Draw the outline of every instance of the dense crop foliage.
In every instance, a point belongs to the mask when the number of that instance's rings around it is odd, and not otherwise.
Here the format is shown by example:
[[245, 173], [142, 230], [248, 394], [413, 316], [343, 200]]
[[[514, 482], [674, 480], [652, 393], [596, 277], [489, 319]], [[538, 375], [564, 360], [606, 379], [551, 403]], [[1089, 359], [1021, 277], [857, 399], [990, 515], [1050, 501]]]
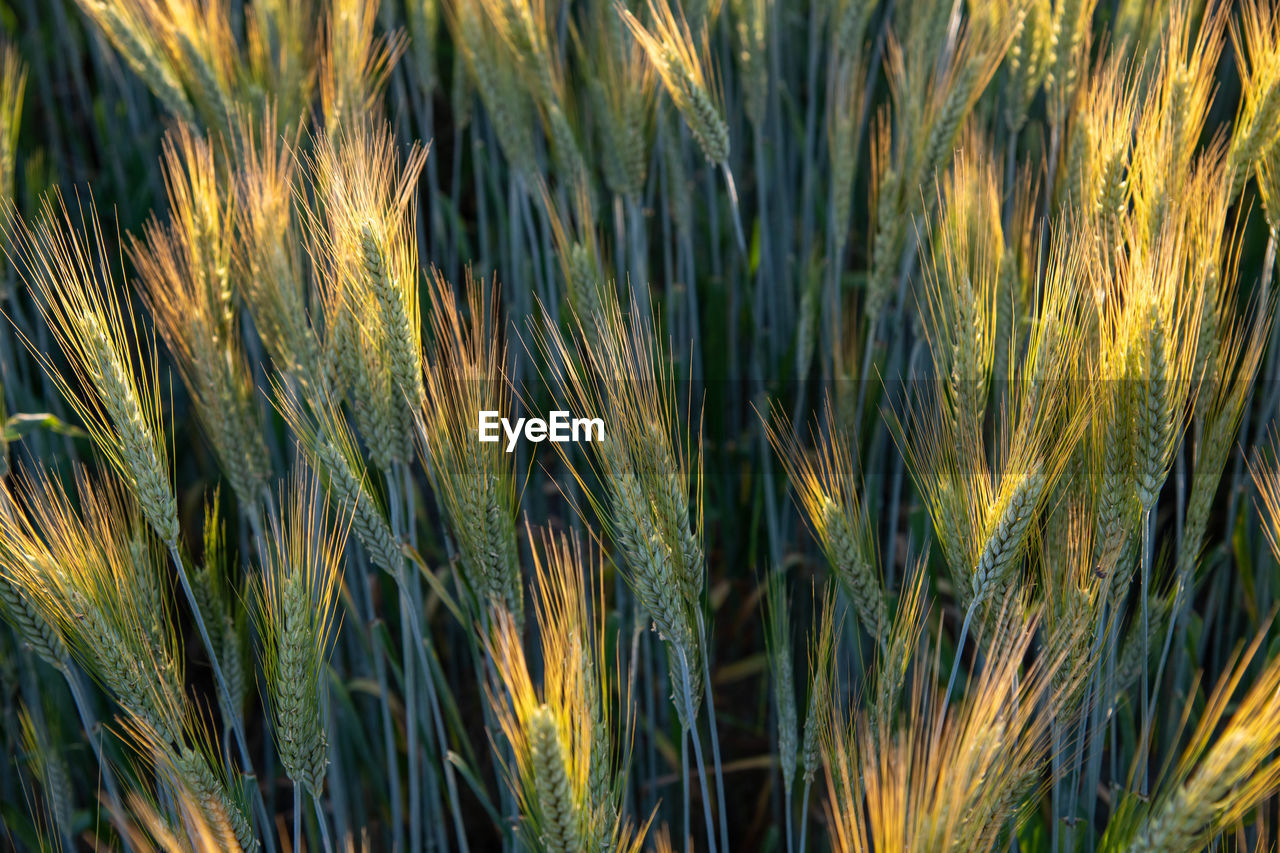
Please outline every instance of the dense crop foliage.
[[[1273, 277], [1280, 230], [1280, 16], [1271, 0], [286, 0], [0, 0], [0, 697], [0, 847], [21, 849], [721, 851], [1270, 850], [1280, 841], [1280, 441], [1280, 358]], [[566, 416], [576, 441], [539, 441]]]

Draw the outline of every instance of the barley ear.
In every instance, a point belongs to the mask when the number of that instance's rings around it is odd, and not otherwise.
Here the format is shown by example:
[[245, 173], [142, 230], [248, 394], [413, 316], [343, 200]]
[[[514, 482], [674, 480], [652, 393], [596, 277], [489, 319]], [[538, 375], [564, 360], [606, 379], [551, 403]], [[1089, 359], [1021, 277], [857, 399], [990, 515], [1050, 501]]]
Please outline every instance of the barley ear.
[[528, 737], [531, 745], [535, 787], [539, 806], [541, 839], [549, 851], [568, 853], [582, 849], [582, 838], [555, 720], [550, 710], [544, 705], [530, 717]]

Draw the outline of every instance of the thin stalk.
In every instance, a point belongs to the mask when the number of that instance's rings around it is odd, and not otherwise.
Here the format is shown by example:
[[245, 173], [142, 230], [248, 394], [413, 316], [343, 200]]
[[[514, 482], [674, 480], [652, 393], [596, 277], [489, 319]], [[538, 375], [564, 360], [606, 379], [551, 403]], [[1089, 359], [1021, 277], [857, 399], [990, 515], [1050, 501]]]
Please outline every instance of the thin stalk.
[[615, 263], [616, 267], [615, 280], [618, 287], [627, 286], [634, 288], [626, 274], [626, 256], [622, 249], [626, 244], [626, 228], [624, 201], [622, 196], [615, 194], [612, 204], [615, 235]]
[[696, 713], [692, 701], [692, 687], [688, 661], [681, 649], [679, 662], [681, 685], [680, 695], [683, 706], [686, 731], [692, 743], [700, 784], [709, 853], [717, 853], [715, 824], [711, 811], [711, 800], [705, 764], [696, 722]]
[[[636, 620], [638, 632], [641, 632], [641, 644], [642, 664], [646, 674], [653, 674], [655, 670], [653, 650], [651, 644], [654, 640], [652, 632], [644, 631], [640, 620]], [[646, 738], [645, 762], [648, 772], [648, 780], [651, 784], [658, 776], [658, 766], [656, 738]], [[644, 689], [643, 696], [645, 714], [651, 725], [656, 725], [657, 709], [653, 689]], [[650, 811], [657, 806], [656, 797], [656, 786], [650, 785], [639, 786], [641, 790], [651, 792], [642, 811]], [[647, 687], [651, 688], [655, 686], [658, 678], [647, 680]], [[686, 800], [685, 811], [687, 815], [688, 809]], [[686, 828], [685, 839], [689, 835]], [[682, 755], [685, 750], [682, 743]]]
[[[267, 788], [267, 798], [258, 811], [258, 803], [255, 801], [255, 815], [262, 825], [270, 828], [263, 833], [264, 839], [268, 845], [274, 845], [276, 827], [274, 820], [267, 818], [278, 814], [277, 805], [277, 791], [280, 786], [271, 783]], [[262, 751], [263, 778], [273, 780], [277, 778], [276, 769], [274, 738], [265, 737], [261, 739]], [[261, 801], [261, 793], [256, 795]]]
[[[415, 640], [410, 628], [408, 614], [413, 605], [410, 586], [407, 582], [400, 585], [401, 632], [403, 689], [405, 705], [407, 766], [408, 765], [410, 849], [415, 850], [421, 849], [422, 832], [418, 735], [419, 711], [414, 648]], [[393, 533], [397, 541], [404, 541], [404, 523], [398, 479], [389, 471], [386, 477]]]
[[800, 831], [798, 849], [799, 853], [803, 853], [806, 849], [806, 840], [809, 811], [809, 802], [811, 787], [811, 781], [806, 777], [802, 792], [801, 803], [802, 805]]
[[[516, 223], [519, 211], [520, 179], [513, 177], [508, 180], [507, 215], [507, 239], [504, 243], [507, 251], [506, 262], [510, 284], [505, 291], [513, 296], [515, 316], [521, 324], [527, 321], [532, 311], [529, 296], [532, 289], [523, 281], [523, 266], [520, 262], [520, 229]], [[523, 381], [523, 359], [516, 364], [516, 381]]]
[[[1077, 777], [1083, 777], [1087, 780], [1086, 790], [1095, 790], [1101, 774], [1103, 741], [1108, 719], [1103, 710], [1109, 708], [1110, 697], [1103, 701], [1101, 694], [1106, 685], [1110, 696], [1109, 679], [1095, 668], [1091, 675], [1083, 698], [1079, 723], [1080, 730], [1073, 767]], [[1107, 612], [1107, 596], [1112, 575], [1105, 582], [1100, 593], [1102, 603], [1089, 660], [1101, 660], [1098, 656], [1111, 634], [1113, 618], [1109, 619]], [[1077, 778], [1069, 790], [1067, 813], [1074, 817], [1078, 809], [1079, 791], [1079, 779]], [[1085, 776], [1084, 731], [1089, 731], [1088, 775]], [[1074, 832], [1068, 832], [1064, 847], [1069, 850], [1073, 849], [1072, 838]], [[1096, 804], [1096, 797], [1089, 797], [1089, 807], [1091, 814]]]
[[80, 719], [99, 765], [103, 782], [113, 813], [122, 814], [118, 790], [111, 766], [104, 758], [102, 746], [95, 733], [98, 723], [90, 708], [81, 683], [74, 670], [69, 665], [62, 673], [70, 691]]
[[870, 317], [866, 331], [867, 336], [865, 340], [857, 392], [852, 428], [857, 434], [861, 434], [861, 428], [862, 414], [865, 403], [865, 391], [870, 379], [870, 372], [873, 348], [880, 323], [880, 317]]
[[783, 800], [784, 802], [784, 821], [787, 849], [787, 853], [794, 853], [793, 840], [793, 833], [792, 826], [793, 822], [791, 796], [791, 790], [789, 786], [784, 786]]
[[[687, 296], [687, 301], [690, 356], [690, 376], [695, 383], [700, 381], [702, 377], [701, 336], [699, 332], [700, 326], [693, 250], [691, 235], [685, 234], [679, 238], [680, 259], [684, 262], [680, 264], [684, 269], [682, 276]], [[690, 391], [697, 390], [696, 386]]]
[[827, 406], [836, 380], [835, 361], [838, 353], [843, 353], [841, 319], [839, 313], [839, 282], [845, 249], [843, 236], [835, 234], [834, 221], [834, 205], [828, 200], [828, 235], [831, 251], [827, 261], [823, 292], [823, 313], [824, 321], [820, 324], [823, 347], [821, 362], [821, 377], [826, 394], [822, 406]]
[[1058, 853], [1060, 846], [1061, 794], [1063, 774], [1061, 766], [1061, 722], [1055, 717], [1051, 723], [1051, 738], [1053, 746], [1053, 751], [1051, 755], [1051, 770], [1053, 782], [1051, 788], [1051, 853]]
[[1171, 649], [1174, 634], [1181, 619], [1182, 610], [1186, 602], [1187, 591], [1193, 579], [1192, 572], [1184, 573], [1179, 571], [1174, 601], [1169, 620], [1159, 662], [1155, 674], [1154, 682], [1157, 686], [1162, 683], [1165, 669]]
[[[808, 95], [805, 114], [801, 187], [801, 246], [798, 258], [808, 258], [812, 237], [813, 223], [813, 165], [817, 160], [815, 148], [818, 99], [817, 75], [819, 60], [822, 53], [818, 45], [820, 30], [819, 15], [810, 13], [808, 30], [806, 74], [807, 83], [805, 91]], [[770, 34], [771, 39], [776, 37], [776, 29], [771, 27]], [[838, 264], [838, 254], [830, 259], [832, 264]], [[775, 123], [780, 120], [775, 110], [773, 116]], [[826, 83], [830, 85], [830, 72]]]
[[[709, 654], [704, 666], [705, 702], [708, 712], [710, 737], [715, 778], [721, 847], [727, 852], [729, 848], [726, 807], [727, 803], [724, 791], [722, 768], [715, 709], [710, 672]], [[702, 614], [698, 613], [699, 630], [702, 637], [704, 648], [710, 649]]]
[[293, 819], [292, 849], [296, 851], [302, 850], [302, 825], [301, 821], [303, 806], [303, 790], [300, 782], [294, 781], [294, 790]]
[[[350, 803], [347, 786], [348, 774], [348, 755], [337, 738], [332, 738], [328, 745], [329, 765], [326, 775], [328, 786], [329, 808], [332, 814], [333, 834], [339, 838], [355, 837], [350, 828], [353, 824], [350, 812]], [[360, 671], [366, 671], [365, 666], [356, 668]], [[361, 826], [366, 825], [367, 821], [358, 821]], [[354, 647], [356, 643], [348, 643], [348, 647]]]
[[408, 589], [401, 589], [401, 641], [404, 652], [403, 670], [406, 726], [406, 743], [409, 777], [409, 809], [411, 850], [421, 849], [422, 832], [419, 760], [418, 749], [418, 718], [415, 656], [412, 652], [413, 637], [410, 631], [408, 613], [411, 605], [406, 596]]
[[1265, 250], [1261, 279], [1261, 294], [1260, 303], [1265, 306], [1268, 302], [1277, 249], [1277, 242], [1280, 237], [1280, 229], [1274, 228], [1269, 229], [1268, 239]]
[[358, 555], [359, 565], [368, 580], [366, 598], [364, 602], [366, 626], [369, 634], [375, 674], [380, 692], [379, 701], [382, 719], [386, 770], [391, 808], [391, 821], [394, 849], [402, 849], [404, 844], [403, 832], [404, 828], [400, 790], [400, 778], [398, 756], [396, 748], [394, 723], [391, 715], [389, 686], [386, 672], [385, 649], [377, 637], [378, 620], [372, 607], [372, 591], [373, 577], [369, 575], [363, 552]]
[[[465, 828], [460, 811], [460, 805], [457, 784], [453, 766], [449, 758], [448, 743], [443, 723], [443, 717], [436, 689], [435, 679], [439, 677], [444, 680], [432, 651], [425, 641], [417, 644], [418, 652], [423, 658], [425, 671], [431, 676], [426, 679], [427, 697], [435, 727], [437, 740], [440, 745], [440, 756], [450, 800], [451, 812], [460, 851], [466, 853], [469, 849]], [[411, 623], [415, 636], [423, 639], [426, 635], [422, 632], [420, 617], [416, 608], [410, 608]], [[435, 668], [430, 665], [436, 663]]]
[[[539, 295], [544, 305], [548, 306], [548, 311], [554, 311], [555, 301], [551, 295], [546, 265], [541, 248], [544, 239], [539, 235], [534, 224], [529, 192], [525, 189], [525, 185], [521, 181], [519, 196], [519, 225], [522, 226], [528, 243], [528, 256], [533, 279], [534, 292]], [[517, 225], [512, 224], [513, 229]]]
[[[1120, 778], [1119, 765], [1117, 700], [1120, 693], [1117, 688], [1116, 669], [1117, 648], [1120, 638], [1120, 613], [1118, 609], [1112, 616], [1113, 621], [1109, 628], [1106, 658], [1107, 662], [1103, 684], [1105, 688], [1106, 726], [1110, 742], [1110, 779], [1113, 787], [1118, 787]], [[1096, 783], [1101, 777], [1101, 753], [1099, 753], [1097, 767], [1091, 769], [1090, 781]], [[1096, 812], [1096, 798], [1089, 797], [1089, 811], [1091, 815]]]
[[333, 853], [332, 841], [318, 796], [313, 795], [312, 798], [316, 819], [320, 830], [323, 846], [326, 853]]
[[727, 162], [721, 162], [720, 166], [723, 174], [729, 199], [735, 236], [738, 248], [745, 258], [747, 251], [745, 238], [740, 215], [738, 194], [732, 173]]
[[688, 756], [690, 732], [688, 728], [685, 728], [682, 737], [681, 751], [682, 769], [682, 796], [684, 829], [681, 844], [681, 849], [685, 847], [690, 837], [690, 801], [689, 768]]
[[962, 657], [972, 618], [980, 600], [976, 598], [968, 607], [962, 625], [953, 661], [953, 666], [950, 674], [946, 691], [937, 723], [939, 730], [943, 726], [957, 675], [961, 665]]
[[[642, 288], [642, 301], [638, 303], [644, 311], [644, 318], [646, 322], [652, 317], [652, 298], [650, 292], [650, 279], [648, 271], [647, 244], [644, 218], [639, 199], [634, 196], [627, 196], [625, 200], [627, 213], [626, 242], [631, 259], [629, 274], [639, 279], [639, 284]], [[620, 243], [617, 251], [621, 254], [622, 250]]]
[[[479, 251], [478, 262], [483, 270], [492, 264], [492, 256], [489, 242], [487, 205], [485, 195], [485, 180], [483, 170], [485, 152], [479, 136], [478, 122], [471, 122], [469, 131], [474, 189], [476, 204], [476, 231]], [[453, 161], [453, 180], [450, 184], [457, 188], [460, 184], [462, 146], [459, 138]]]
[[[756, 189], [757, 214], [760, 254], [756, 274], [756, 287], [754, 313], [757, 318], [773, 317], [775, 322], [766, 324], [756, 322], [756, 335], [766, 332], [770, 359], [777, 359], [778, 336], [774, 328], [787, 325], [779, 313], [775, 313], [776, 308], [767, 308], [765, 304], [767, 283], [773, 276], [772, 226], [769, 220], [769, 201], [765, 180], [759, 180]], [[762, 176], [766, 174], [764, 151], [763, 132], [758, 126], [753, 133], [753, 156], [756, 174]], [[803, 374], [800, 379], [800, 386], [803, 390]], [[803, 397], [802, 389], [797, 396]]]
[[1145, 799], [1149, 793], [1147, 745], [1150, 734], [1150, 683], [1148, 679], [1149, 655], [1149, 595], [1152, 554], [1151, 550], [1152, 528], [1154, 516], [1151, 508], [1146, 508], [1142, 523], [1142, 563], [1141, 567], [1142, 579], [1141, 610], [1143, 642], [1141, 707], [1142, 721], [1141, 735], [1138, 746], [1139, 760], [1139, 794]]
[[[791, 171], [786, 154], [787, 147], [783, 130], [783, 120], [779, 87], [784, 78], [781, 70], [785, 59], [782, 48], [783, 40], [778, 36], [784, 31], [778, 3], [770, 3], [766, 50], [769, 67], [767, 93], [767, 119], [771, 129], [775, 168], [773, 172], [777, 186], [777, 203], [780, 226], [777, 232], [788, 246], [795, 231], [794, 216], [795, 207], [790, 192], [791, 183], [788, 178]], [[784, 270], [787, 299], [793, 299], [794, 276]], [[812, 93], [815, 87], [811, 82], [805, 92]], [[807, 249], [798, 256], [805, 258], [809, 257]], [[809, 207], [807, 203], [799, 208], [807, 211]], [[804, 230], [807, 235], [810, 226], [806, 225]], [[806, 165], [814, 162], [806, 160]]]
[[[168, 542], [167, 547], [177, 570], [178, 576], [210, 663], [223, 707], [228, 709], [233, 732], [236, 739], [243, 773], [254, 778], [253, 765], [248, 752], [247, 744], [239, 714], [235, 713], [230, 691], [192, 588], [184, 562], [176, 542]], [[254, 793], [254, 803], [262, 828], [262, 833], [269, 853], [275, 853], [272, 826], [263, 803], [260, 789], [255, 780], [251, 787]]]

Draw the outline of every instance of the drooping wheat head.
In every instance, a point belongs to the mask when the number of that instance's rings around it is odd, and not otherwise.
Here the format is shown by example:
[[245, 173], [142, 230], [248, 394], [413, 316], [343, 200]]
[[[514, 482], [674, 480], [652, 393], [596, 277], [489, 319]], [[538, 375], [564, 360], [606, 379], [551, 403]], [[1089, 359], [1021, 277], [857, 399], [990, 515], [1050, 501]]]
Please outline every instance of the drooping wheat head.
[[[595, 320], [597, 347], [586, 347], [585, 318], [578, 318], [579, 347], [570, 346], [553, 323], [538, 332], [538, 344], [548, 357], [548, 383], [559, 390], [575, 413], [604, 421], [604, 441], [592, 443], [591, 467], [609, 494], [607, 504], [586, 489], [597, 514], [626, 560], [628, 582], [667, 644], [677, 688], [677, 710], [686, 726], [695, 718], [701, 695], [703, 629], [700, 610], [706, 570], [701, 541], [701, 476], [701, 449], [690, 458], [689, 443], [677, 418], [674, 375], [652, 328], [653, 318], [645, 316], [633, 300], [626, 316], [612, 286], [600, 288], [602, 314]], [[585, 471], [574, 473], [585, 484]]]
[[[169, 740], [145, 719], [134, 715], [123, 717], [116, 727], [122, 739], [154, 776], [157, 796], [152, 798], [149, 791], [132, 795], [150, 800], [160, 825], [144, 820], [153, 833], [162, 826], [166, 834], [178, 843], [170, 846], [161, 840], [161, 846], [171, 849], [253, 851], [260, 847], [248, 815], [248, 795], [243, 782], [221, 759], [220, 745], [206, 722], [193, 708], [187, 715], [185, 727], [178, 742]], [[129, 827], [123, 821], [127, 834], [141, 827]], [[118, 823], [125, 816], [116, 816]]]
[[489, 288], [467, 276], [461, 306], [451, 284], [437, 271], [429, 288], [431, 305], [429, 316], [432, 346], [425, 360], [425, 377], [417, 408], [419, 448], [448, 521], [449, 530], [459, 552], [466, 579], [476, 594], [480, 617], [492, 606], [503, 606], [521, 628], [524, 620], [524, 596], [516, 534], [517, 489], [516, 454], [507, 452], [504, 439], [482, 443], [476, 424], [480, 412], [498, 412], [503, 418], [513, 414], [512, 388], [507, 377], [508, 358], [496, 283]]
[[643, 23], [623, 5], [615, 7], [632, 34], [647, 55], [673, 103], [686, 122], [706, 157], [714, 163], [725, 163], [729, 155], [729, 132], [724, 117], [723, 96], [708, 57], [707, 31], [702, 30], [697, 41], [682, 10], [673, 10], [667, 0], [651, 0], [648, 7], [648, 23]]
[[111, 478], [95, 482], [82, 472], [77, 475], [78, 509], [54, 475], [40, 471], [24, 474], [5, 487], [10, 511], [0, 522], [6, 543], [2, 573], [58, 635], [76, 661], [105, 687], [124, 710], [143, 719], [170, 742], [179, 739], [186, 715], [183, 658], [167, 592], [164, 557], [133, 499], [120, 483]]
[[516, 80], [526, 91], [539, 112], [556, 171], [571, 187], [586, 188], [588, 177], [575, 115], [575, 97], [567, 77], [563, 59], [553, 40], [558, 27], [559, 10], [544, 0], [463, 0], [477, 6], [491, 23], [508, 57], [509, 67], [516, 71]]
[[1265, 627], [1248, 647], [1234, 655], [1209, 697], [1187, 744], [1148, 805], [1143, 803], [1133, 814], [1116, 821], [1115, 834], [1120, 835], [1135, 823], [1128, 849], [1135, 851], [1173, 851], [1199, 848], [1210, 835], [1228, 828], [1280, 788], [1280, 761], [1274, 755], [1273, 746], [1280, 729], [1280, 704], [1275, 700], [1280, 687], [1280, 659], [1273, 659], [1253, 679], [1244, 695], [1235, 699], [1248, 669], [1265, 637]]
[[277, 407], [302, 447], [312, 468], [323, 480], [341, 511], [351, 519], [351, 528], [375, 566], [391, 575], [398, 584], [405, 579], [405, 567], [400, 545], [390, 527], [381, 497], [374, 490], [366, 475], [366, 467], [348, 423], [337, 402], [324, 396], [316, 405], [304, 405], [293, 398], [277, 385], [273, 396]]
[[[952, 406], [949, 379], [935, 378], [922, 382], [921, 402], [908, 401], [901, 412], [889, 411], [889, 420], [932, 516], [935, 532], [964, 599], [971, 606], [999, 602], [1019, 564], [1038, 509], [1051, 494], [1091, 418], [1092, 396], [1077, 378], [1082, 340], [1081, 298], [1076, 284], [1081, 254], [1064, 239], [1056, 239], [1038, 285], [1042, 290], [1038, 313], [1031, 320], [1025, 339], [1017, 344], [1019, 358], [1009, 366], [1009, 400], [997, 420], [993, 444], [989, 447], [984, 431], [962, 428]], [[935, 371], [945, 377], [952, 354], [934, 346]]]
[[184, 89], [178, 70], [152, 26], [151, 5], [127, 0], [118, 3], [113, 0], [84, 0], [78, 4], [84, 13], [93, 20], [155, 96], [176, 119], [193, 124], [196, 120], [195, 110]]
[[607, 187], [616, 194], [637, 198], [644, 188], [648, 165], [657, 77], [641, 45], [622, 24], [618, 15], [610, 13], [594, 15], [584, 27], [583, 63], [590, 71], [586, 97], [594, 118], [594, 130], [598, 140], [597, 154]]
[[288, 777], [318, 797], [322, 792], [328, 759], [327, 730], [328, 655], [333, 640], [337, 593], [341, 580], [346, 524], [335, 520], [329, 506], [329, 493], [321, 487], [319, 479], [304, 465], [297, 465], [291, 478], [284, 519], [272, 525], [254, 611], [265, 691], [268, 695], [275, 739], [280, 758]]
[[51, 827], [63, 841], [74, 838], [73, 809], [73, 789], [65, 758], [51, 741], [42, 710], [38, 708], [34, 715], [26, 704], [18, 704], [17, 713], [20, 734], [19, 743], [21, 750], [20, 756], [14, 756], [14, 769], [23, 764], [27, 765], [30, 773], [39, 783], [43, 799], [43, 808]]
[[259, 108], [265, 98], [260, 90], [252, 97], [245, 58], [235, 36], [231, 5], [221, 0], [200, 3], [193, 0], [81, 0], [80, 7], [98, 25], [152, 91], [175, 117], [188, 124], [198, 124], [230, 141], [234, 112], [239, 103]]
[[[10, 580], [0, 577], [0, 615], [18, 635], [21, 646], [31, 651], [56, 670], [66, 673], [71, 664], [71, 658], [65, 643], [60, 635], [35, 606], [23, 589]], [[20, 558], [8, 552], [8, 545], [0, 554], [0, 564], [7, 565]]]
[[164, 155], [171, 213], [167, 226], [154, 219], [146, 226], [144, 240], [134, 239], [130, 247], [145, 302], [177, 365], [226, 476], [245, 511], [252, 511], [271, 472], [253, 380], [241, 345], [234, 299], [231, 258], [234, 199], [219, 187], [212, 148], [183, 125], [168, 138]]
[[[384, 470], [411, 457], [412, 406], [421, 394], [421, 335], [418, 296], [419, 271], [415, 227], [414, 191], [427, 151], [415, 146], [401, 166], [389, 126], [348, 126], [340, 136], [322, 137], [310, 172], [320, 210], [307, 219], [316, 257], [316, 277], [323, 295], [329, 346], [339, 352], [339, 371], [354, 379], [351, 396], [376, 462]], [[345, 322], [354, 339], [345, 345], [339, 339]]]
[[381, 94], [389, 79], [393, 68], [405, 49], [407, 41], [402, 31], [374, 37], [379, 5], [377, 0], [338, 0], [330, 5], [324, 22], [323, 43], [318, 72], [320, 94], [326, 131], [332, 135], [354, 130], [366, 121], [380, 117]]
[[0, 203], [7, 205], [13, 202], [18, 136], [26, 86], [27, 70], [16, 50], [10, 45], [0, 42]]
[[523, 180], [531, 180], [539, 172], [532, 131], [531, 99], [519, 76], [519, 71], [494, 23], [476, 0], [458, 0], [446, 4], [446, 18], [468, 73], [483, 104], [496, 133], [503, 152], [514, 171]]
[[38, 296], [38, 308], [71, 366], [69, 373], [28, 341], [29, 348], [86, 426], [97, 447], [133, 491], [149, 522], [166, 545], [177, 545], [178, 535], [177, 511], [160, 408], [158, 367], [153, 345], [138, 328], [128, 297], [118, 291], [96, 212], [91, 208], [87, 225], [82, 211], [77, 229], [60, 195], [45, 201], [39, 221], [32, 227], [11, 211], [8, 223], [13, 240], [12, 259], [24, 281]]
[[1260, 158], [1274, 150], [1280, 137], [1280, 17], [1268, 3], [1251, 0], [1242, 4], [1239, 18], [1232, 21], [1231, 34], [1242, 84], [1242, 97], [1231, 140], [1228, 158], [1231, 196], [1237, 195], [1252, 173]]
[[276, 368], [304, 390], [323, 382], [325, 388], [334, 386], [336, 380], [320, 371], [321, 357], [304, 278], [299, 227], [294, 206], [295, 181], [298, 168], [297, 156], [287, 139], [278, 139], [266, 132], [271, 123], [267, 123], [258, 142], [250, 132], [242, 133], [246, 141], [236, 174], [236, 234], [239, 240], [232, 258], [243, 267], [234, 276], [261, 338]]
[[[537, 614], [541, 638], [542, 678], [536, 688], [523, 649], [520, 633], [509, 611], [495, 609], [490, 649], [498, 679], [489, 692], [501, 730], [512, 750], [515, 766], [507, 768], [521, 804], [521, 832], [534, 847], [551, 851], [603, 851], [631, 846], [635, 830], [620, 817], [621, 785], [629, 751], [630, 717], [625, 696], [620, 726], [612, 708], [612, 684], [606, 649], [601, 562], [575, 540], [547, 533], [534, 551]], [[614, 744], [624, 742], [621, 752]]]
[[[1034, 627], [1021, 625], [992, 639], [993, 652], [962, 707], [952, 707], [942, 720], [941, 696], [927, 688], [922, 676], [915, 678], [907, 718], [899, 729], [873, 728], [859, 714], [842, 711], [835, 702], [828, 713], [823, 742], [823, 759], [827, 780], [827, 799], [823, 807], [831, 824], [832, 841], [837, 850], [901, 850], [992, 849], [1018, 815], [1017, 805], [1024, 793], [1035, 786], [1038, 772], [1049, 751], [1049, 723], [1056, 698], [1050, 684], [1056, 663], [1041, 659], [1027, 672], [1019, 672], [1022, 656], [1030, 644]], [[932, 669], [924, 660], [919, 670]]]
[[873, 528], [862, 501], [861, 489], [850, 448], [854, 445], [849, 435], [835, 424], [832, 406], [828, 408], [827, 420], [822, 429], [813, 431], [814, 450], [810, 454], [802, 448], [792, 432], [787, 414], [776, 410], [765, 426], [768, 437], [782, 461], [802, 512], [822, 547], [835, 576], [849, 596], [864, 630], [883, 648], [889, 628]]

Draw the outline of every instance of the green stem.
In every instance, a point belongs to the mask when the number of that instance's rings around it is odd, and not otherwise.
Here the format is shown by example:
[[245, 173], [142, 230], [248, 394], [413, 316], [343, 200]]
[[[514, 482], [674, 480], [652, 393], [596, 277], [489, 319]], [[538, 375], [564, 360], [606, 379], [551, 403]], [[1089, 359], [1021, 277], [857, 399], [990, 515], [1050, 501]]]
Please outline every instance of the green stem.
[[[101, 744], [94, 730], [98, 728], [98, 723], [89, 707], [82, 683], [69, 663], [62, 673], [72, 695], [77, 712], [100, 768], [102, 779], [113, 814], [125, 814], [122, 810], [114, 774], [109, 763], [105, 758]], [[126, 848], [130, 849], [126, 839], [121, 838]]]
[[968, 608], [963, 622], [958, 640], [952, 667], [942, 705], [937, 721], [939, 731], [943, 726], [957, 675], [961, 665], [962, 656], [969, 631], [972, 618], [979, 601], [976, 597]]
[[[715, 778], [721, 847], [727, 853], [729, 848], [726, 807], [727, 803], [724, 791], [721, 757], [718, 736], [718, 731], [710, 671], [709, 655], [703, 668], [705, 688], [705, 702], [708, 710], [709, 722], [709, 729]], [[698, 612], [699, 627], [704, 648], [710, 649], [702, 614]]]
[[[407, 581], [400, 585], [401, 634], [403, 689], [406, 723], [406, 748], [407, 754], [410, 839], [410, 850], [421, 850], [422, 833], [418, 736], [418, 697], [413, 634], [410, 629], [409, 613], [412, 607], [410, 585]], [[404, 523], [399, 481], [392, 471], [387, 471], [386, 479], [393, 535], [398, 543], [404, 541]]]
[[[446, 781], [453, 821], [458, 840], [459, 849], [465, 853], [469, 850], [465, 827], [461, 814], [458, 791], [454, 769], [449, 757], [449, 747], [435, 685], [436, 671], [431, 665], [419, 612], [414, 602], [410, 599], [410, 623], [413, 635], [423, 641], [415, 644], [424, 670], [428, 675], [425, 682], [428, 704], [439, 745], [439, 754]], [[407, 595], [407, 582], [401, 582], [400, 587], [401, 595]]]
[[686, 727], [683, 732], [681, 749], [682, 771], [682, 796], [684, 829], [680, 846], [683, 850], [690, 837], [690, 801], [689, 768], [688, 756], [690, 732]]
[[297, 851], [302, 851], [302, 835], [301, 822], [303, 806], [303, 796], [302, 787], [299, 782], [295, 781], [294, 786], [293, 820], [292, 839], [292, 850]]
[[787, 853], [794, 853], [793, 825], [793, 821], [791, 797], [791, 790], [789, 786], [784, 786], [783, 801], [784, 799], [784, 828], [786, 839]]
[[332, 842], [320, 801], [318, 796], [313, 795], [312, 799], [316, 818], [321, 834], [323, 847], [326, 853], [333, 853], [333, 849]]
[[260, 789], [255, 779], [240, 716], [236, 711], [228, 686], [188, 576], [185, 564], [176, 542], [168, 542], [168, 549], [177, 571], [179, 579], [205, 649], [223, 705], [227, 710], [236, 740], [243, 772], [253, 780], [254, 805], [261, 823], [261, 832], [269, 853], [275, 851], [271, 825], [263, 803]]
[[696, 722], [696, 711], [692, 699], [692, 686], [687, 657], [682, 650], [678, 650], [680, 657], [679, 663], [681, 683], [681, 699], [683, 707], [686, 731], [693, 747], [701, 791], [708, 849], [712, 853], [717, 851], [715, 823], [713, 816], [705, 763]]
[[736, 241], [739, 250], [744, 257], [747, 252], [745, 238], [740, 216], [738, 195], [732, 173], [727, 162], [721, 162], [721, 167], [730, 201], [730, 207]]
[[1154, 516], [1151, 508], [1146, 508], [1142, 519], [1141, 610], [1143, 644], [1141, 665], [1142, 669], [1141, 711], [1142, 721], [1140, 740], [1137, 748], [1139, 763], [1138, 771], [1140, 796], [1145, 799], [1149, 793], [1147, 745], [1149, 740], [1151, 719], [1150, 708], [1149, 657], [1149, 598], [1152, 555], [1151, 550], [1152, 528]]
[[812, 780], [806, 778], [803, 788], [802, 795], [802, 808], [799, 841], [797, 849], [800, 853], [804, 853], [806, 846], [806, 840], [809, 808], [808, 810]]

